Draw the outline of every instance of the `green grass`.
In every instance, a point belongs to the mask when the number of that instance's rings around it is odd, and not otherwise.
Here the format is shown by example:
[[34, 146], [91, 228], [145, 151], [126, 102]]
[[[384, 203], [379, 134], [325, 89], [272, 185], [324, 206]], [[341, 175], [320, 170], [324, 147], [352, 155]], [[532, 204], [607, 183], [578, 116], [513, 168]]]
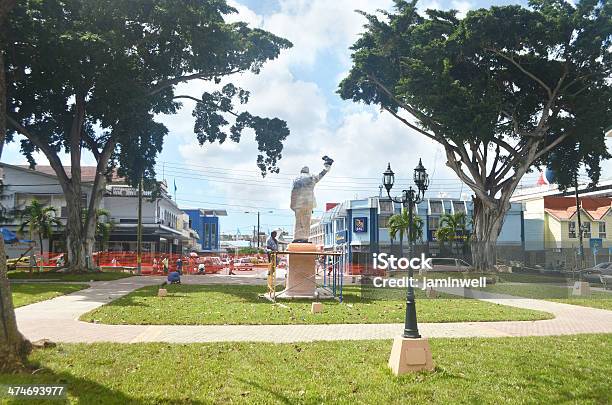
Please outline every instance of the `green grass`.
[[612, 293], [597, 291], [591, 291], [591, 295], [587, 297], [576, 297], [571, 295], [572, 291], [565, 286], [558, 286], [531, 284], [517, 285], [509, 285], [497, 284], [499, 285], [489, 286], [483, 290], [489, 292], [505, 294], [527, 298], [541, 299], [556, 302], [612, 310]]
[[[282, 301], [282, 305], [277, 305], [257, 296], [265, 291], [265, 286], [225, 285], [174, 285], [168, 287], [169, 296], [162, 298], [156, 297], [157, 286], [142, 288], [82, 316], [81, 320], [113, 324], [324, 324], [347, 323], [400, 323], [404, 321], [405, 311], [405, 292], [400, 289], [394, 289], [395, 296], [373, 296], [369, 294], [362, 295], [358, 286], [345, 286], [343, 304], [333, 300], [324, 301], [323, 313], [311, 314], [311, 301]], [[419, 322], [489, 321], [504, 320], [531, 320], [552, 318], [551, 314], [472, 300], [455, 298], [422, 299], [422, 291], [417, 290], [421, 298], [417, 303]]]
[[581, 335], [577, 336], [551, 337], [430, 339], [436, 369], [432, 372], [424, 372], [395, 377], [386, 366], [391, 346], [391, 341], [347, 341], [283, 344], [254, 343], [168, 344], [63, 344], [55, 348], [35, 351], [30, 358], [37, 370], [36, 374], [0, 375], [3, 384], [67, 384], [70, 402], [90, 404], [163, 404], [178, 403], [205, 404], [250, 403], [265, 404], [310, 404], [329, 403], [352, 404], [384, 404], [429, 403], [444, 404], [557, 403], [600, 404], [609, 403], [612, 393], [610, 383], [612, 372], [612, 335]]
[[101, 272], [79, 273], [65, 273], [52, 271], [40, 272], [35, 271], [33, 272], [17, 270], [18, 271], [8, 271], [8, 279], [30, 279], [34, 280], [43, 279], [50, 279], [71, 282], [92, 281], [110, 281], [133, 276], [127, 273], [111, 272]]
[[495, 273], [498, 277], [498, 281], [502, 283], [505, 282], [533, 283], [541, 283], [566, 284], [568, 280], [568, 277], [564, 277], [560, 275], [551, 275], [532, 273]]
[[46, 300], [59, 296], [67, 294], [90, 287], [86, 284], [73, 284], [51, 283], [40, 283], [11, 283], [11, 290], [13, 298], [13, 303], [15, 307], [19, 307]]

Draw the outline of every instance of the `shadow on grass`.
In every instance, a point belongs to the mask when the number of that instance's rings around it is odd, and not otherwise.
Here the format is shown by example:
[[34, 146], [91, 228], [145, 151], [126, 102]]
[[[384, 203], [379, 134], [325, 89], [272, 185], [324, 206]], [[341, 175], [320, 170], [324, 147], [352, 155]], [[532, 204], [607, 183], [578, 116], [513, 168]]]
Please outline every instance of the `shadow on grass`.
[[[30, 384], [66, 385], [68, 396], [60, 400], [38, 399], [35, 403], [51, 403], [55, 404], [68, 403], [75, 399], [78, 403], [91, 404], [152, 404], [177, 403], [177, 399], [167, 398], [151, 397], [147, 398], [145, 392], [139, 392], [141, 397], [128, 396], [125, 392], [111, 388], [94, 381], [65, 372], [58, 373], [48, 368], [43, 367], [39, 364], [34, 362], [29, 364], [33, 371], [29, 373], [27, 372], [17, 374], [5, 375], [0, 374], [0, 380], [4, 385]], [[33, 403], [32, 399], [19, 398], [13, 399], [7, 403], [25, 404], [29, 404]], [[195, 400], [190, 400], [190, 404], [203, 404], [203, 402]], [[0, 396], [0, 402], [5, 403], [2, 396]]]
[[248, 385], [249, 387], [253, 387], [263, 392], [270, 394], [270, 397], [275, 399], [275, 402], [279, 402], [287, 404], [292, 404], [293, 402], [286, 396], [282, 394], [260, 384], [256, 382], [242, 378], [237, 378], [237, 380]]

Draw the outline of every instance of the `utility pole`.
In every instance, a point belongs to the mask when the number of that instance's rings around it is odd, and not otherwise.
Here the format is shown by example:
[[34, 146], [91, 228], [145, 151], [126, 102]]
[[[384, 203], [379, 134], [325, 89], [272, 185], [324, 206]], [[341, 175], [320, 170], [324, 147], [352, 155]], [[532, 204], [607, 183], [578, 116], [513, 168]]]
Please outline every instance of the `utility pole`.
[[253, 246], [255, 245], [256, 231], [256, 226], [254, 226], [253, 229]]
[[257, 248], [259, 252], [260, 246], [260, 213], [258, 210], [257, 215]]
[[579, 262], [578, 260], [577, 265], [579, 272], [583, 268], [584, 260], [583, 238], [583, 234], [581, 218], [581, 205], [579, 197], [578, 188], [578, 183], [576, 178], [575, 185], [575, 199], [576, 203], [577, 223], [578, 232], [579, 240]]
[[142, 264], [142, 210], [143, 188], [143, 181], [142, 176], [139, 182], [138, 191], [138, 211], [137, 216], [138, 214], [137, 237], [137, 274], [141, 276]]

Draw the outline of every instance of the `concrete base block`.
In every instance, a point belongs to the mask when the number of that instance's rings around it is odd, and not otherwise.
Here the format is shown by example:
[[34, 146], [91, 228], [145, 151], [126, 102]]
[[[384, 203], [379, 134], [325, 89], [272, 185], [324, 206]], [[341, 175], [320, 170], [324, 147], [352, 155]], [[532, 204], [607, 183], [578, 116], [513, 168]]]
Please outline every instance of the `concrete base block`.
[[163, 297], [167, 296], [167, 289], [161, 288], [158, 291], [158, 297]]
[[316, 273], [315, 259], [320, 252], [312, 243], [292, 243], [288, 245], [287, 251], [298, 253], [294, 255], [289, 255], [287, 272], [286, 287], [277, 297], [284, 298], [316, 298], [316, 281], [315, 277]]
[[323, 308], [323, 304], [320, 302], [313, 302], [311, 306], [311, 313], [315, 314], [318, 313], [322, 312]]
[[584, 282], [576, 281], [574, 284], [572, 291], [572, 295], [575, 296], [589, 296], [591, 295], [590, 286], [588, 282]]
[[431, 298], [437, 298], [438, 296], [439, 295], [437, 291], [432, 288], [430, 288], [426, 290], [426, 297]]
[[427, 338], [406, 338], [399, 336], [394, 339], [391, 353], [388, 364], [392, 371], [396, 375], [401, 375], [410, 372], [415, 372], [424, 370], [431, 371], [434, 369], [432, 354]]

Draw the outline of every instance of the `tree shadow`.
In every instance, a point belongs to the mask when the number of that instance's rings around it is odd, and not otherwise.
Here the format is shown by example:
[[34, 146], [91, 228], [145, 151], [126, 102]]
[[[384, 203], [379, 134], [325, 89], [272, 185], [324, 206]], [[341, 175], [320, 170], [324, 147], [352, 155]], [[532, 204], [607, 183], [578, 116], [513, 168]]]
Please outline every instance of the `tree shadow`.
[[[9, 402], [12, 403], [24, 404], [39, 403], [71, 403], [70, 399], [76, 399], [78, 403], [93, 404], [149, 404], [176, 403], [180, 402], [178, 399], [153, 397], [147, 398], [145, 393], [137, 392], [143, 396], [139, 398], [130, 395], [120, 390], [114, 389], [100, 383], [65, 372], [58, 373], [48, 368], [42, 367], [39, 363], [29, 363], [32, 368], [33, 372], [27, 373], [27, 372], [16, 374], [5, 375], [0, 374], [0, 379], [4, 385], [27, 384], [66, 385], [68, 397], [53, 400], [17, 398]], [[204, 402], [196, 400], [190, 400], [189, 403], [194, 404], [203, 404]]]
[[237, 378], [237, 380], [248, 385], [248, 386], [256, 388], [261, 391], [265, 392], [269, 394], [279, 402], [287, 404], [293, 404], [292, 400], [279, 392], [275, 391], [256, 382], [242, 378]]

